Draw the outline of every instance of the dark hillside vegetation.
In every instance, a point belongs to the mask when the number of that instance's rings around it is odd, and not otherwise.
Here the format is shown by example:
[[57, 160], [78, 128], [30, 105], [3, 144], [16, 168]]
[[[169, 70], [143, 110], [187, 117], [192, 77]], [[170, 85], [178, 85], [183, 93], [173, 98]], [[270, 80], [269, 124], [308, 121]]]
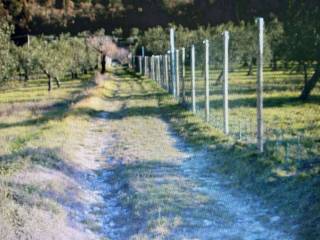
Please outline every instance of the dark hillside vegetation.
[[[298, 66], [294, 71], [303, 72], [305, 80], [300, 96], [301, 100], [307, 100], [320, 78], [319, 62], [320, 58], [319, 50], [320, 40], [318, 33], [320, 24], [318, 19], [320, 6], [318, 1], [287, 0], [283, 1], [254, 1], [242, 0], [238, 1], [204, 0], [183, 0], [177, 1], [159, 0], [151, 1], [115, 0], [111, 1], [101, 0], [15, 0], [11, 1], [2, 0], [0, 4], [0, 13], [4, 18], [8, 18], [15, 30], [11, 32], [12, 39], [19, 45], [23, 44], [27, 41], [26, 32], [33, 35], [48, 34], [60, 35], [63, 31], [75, 35], [84, 31], [95, 31], [102, 28], [106, 35], [112, 35], [116, 39], [130, 39], [134, 41], [123, 44], [126, 46], [130, 45], [130, 51], [136, 52], [138, 47], [144, 45], [148, 53], [155, 53], [167, 46], [168, 26], [176, 25], [178, 30], [177, 41], [178, 47], [188, 46], [184, 43], [190, 44], [200, 42], [204, 39], [227, 29], [233, 33], [232, 37], [241, 34], [249, 38], [250, 42], [256, 42], [256, 28], [254, 22], [255, 17], [260, 16], [266, 18], [267, 26], [266, 51], [272, 55], [269, 56], [274, 71], [279, 63], [284, 63], [286, 70], [292, 71], [288, 66], [293, 64]], [[252, 75], [252, 70], [255, 63], [255, 53], [256, 49], [238, 40], [242, 52], [250, 52], [251, 57], [244, 62], [249, 66], [248, 75]]]
[[142, 1], [132, 0], [2, 0], [2, 6], [0, 6], [0, 15], [11, 15], [16, 27], [16, 34], [29, 33], [35, 34], [44, 33], [48, 34], [64, 32], [70, 32], [75, 33], [85, 30], [96, 30], [100, 28], [105, 28], [110, 34], [113, 29], [121, 27], [125, 33], [129, 33], [131, 28], [136, 27], [143, 30], [156, 25], [166, 26], [169, 23], [180, 24], [190, 28], [195, 28], [200, 25], [215, 25], [228, 21], [239, 22], [242, 20], [251, 20], [257, 16], [262, 16], [266, 18], [273, 14], [283, 19], [287, 5], [287, 1], [275, 0], [270, 1], [266, 0], [240, 0], [238, 1], [228, 0], [146, 0]]
[[[320, 237], [320, 50], [320, 0], [0, 0], [0, 240], [37, 239], [75, 239], [79, 240], [126, 239], [298, 239], [314, 240]], [[170, 49], [169, 33], [172, 28], [175, 34], [175, 55]], [[263, 110], [258, 100], [263, 88]]]

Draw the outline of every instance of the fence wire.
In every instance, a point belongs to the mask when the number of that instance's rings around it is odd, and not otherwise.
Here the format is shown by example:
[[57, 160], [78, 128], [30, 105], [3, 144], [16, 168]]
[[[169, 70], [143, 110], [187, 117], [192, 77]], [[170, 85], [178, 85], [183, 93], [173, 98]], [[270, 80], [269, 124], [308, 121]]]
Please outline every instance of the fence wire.
[[[293, 164], [304, 167], [305, 160], [318, 161], [318, 154], [320, 150], [320, 142], [317, 136], [312, 133], [313, 129], [320, 128], [319, 123], [310, 123], [306, 126], [303, 121], [299, 121], [298, 117], [288, 118], [281, 116], [282, 106], [290, 105], [295, 106], [300, 103], [293, 97], [289, 97], [292, 91], [300, 91], [305, 80], [303, 73], [305, 66], [298, 63], [282, 61], [273, 61], [271, 51], [266, 51], [264, 70], [264, 135], [265, 155], [279, 159], [283, 163], [289, 166]], [[244, 44], [251, 39], [245, 36], [231, 36], [229, 44], [228, 71], [228, 88], [229, 118], [228, 124], [230, 137], [253, 146], [257, 140], [257, 60], [256, 51], [257, 46], [253, 46], [249, 52], [241, 52], [237, 46], [240, 42]], [[211, 36], [209, 43], [209, 67], [210, 113], [209, 124], [224, 132], [224, 103], [223, 99], [224, 81], [224, 39], [222, 35]], [[169, 52], [163, 55], [157, 56], [147, 56], [142, 60], [143, 66], [141, 71], [141, 59], [137, 56], [134, 60], [133, 66], [135, 70], [154, 80], [163, 88], [173, 94], [174, 84], [171, 73], [171, 58]], [[177, 83], [176, 88], [178, 95], [174, 96], [191, 111], [193, 106], [192, 91], [192, 61], [191, 46], [183, 49], [177, 49], [175, 54], [177, 66], [175, 66]], [[194, 45], [195, 53], [195, 66], [194, 70], [195, 78], [195, 96], [196, 114], [206, 121], [206, 109], [205, 61], [205, 44], [201, 42]]]

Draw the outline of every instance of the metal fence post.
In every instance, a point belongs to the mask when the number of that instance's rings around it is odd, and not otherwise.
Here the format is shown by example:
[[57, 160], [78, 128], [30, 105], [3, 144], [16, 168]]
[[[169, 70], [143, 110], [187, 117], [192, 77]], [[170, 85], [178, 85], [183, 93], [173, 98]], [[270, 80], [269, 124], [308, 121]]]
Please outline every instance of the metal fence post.
[[[137, 56], [133, 55], [132, 54], [131, 61], [132, 68], [135, 72], [136, 71], [135, 62], [135, 57]], [[99, 63], [100, 61], [99, 58], [100, 60], [100, 55], [99, 54], [97, 61], [99, 67]]]
[[145, 66], [146, 68], [144, 59], [145, 57], [145, 49], [143, 45], [141, 50], [142, 60], [142, 69], [141, 74], [144, 74], [145, 70]]
[[151, 60], [151, 66], [152, 76], [151, 74], [152, 78], [151, 76], [152, 80], [155, 80], [155, 60], [154, 62], [155, 57], [156, 56], [152, 55]]
[[179, 55], [179, 50], [176, 50], [176, 55], [175, 59], [176, 63], [176, 97], [179, 101], [180, 95], [180, 68], [179, 64], [180, 66]]
[[144, 58], [144, 75], [147, 76], [148, 74], [148, 58], [146, 55]]
[[154, 56], [154, 72], [155, 74], [154, 79], [157, 83], [158, 82], [157, 69], [157, 56]]
[[205, 45], [205, 114], [206, 122], [209, 122], [210, 118], [210, 100], [209, 83], [209, 41], [207, 40], [204, 41]]
[[168, 92], [169, 90], [169, 79], [168, 64], [168, 56], [166, 53], [164, 56], [164, 77], [165, 85]]
[[176, 95], [176, 69], [175, 52], [175, 33], [173, 28], [171, 28], [170, 31], [170, 49], [171, 57], [170, 61], [171, 65], [171, 78], [172, 92], [175, 97]]
[[196, 96], [195, 75], [195, 47], [196, 46], [192, 45], [191, 50], [191, 70], [192, 92], [192, 109], [193, 113], [196, 113]]
[[257, 85], [257, 143], [258, 151], [263, 154], [264, 149], [264, 145], [263, 114], [263, 64], [264, 32], [264, 19], [262, 18], [258, 18], [259, 34], [259, 43], [258, 64]]
[[172, 91], [171, 86], [172, 88], [171, 79], [171, 58], [170, 51], [168, 51], [167, 54], [167, 60], [168, 66], [167, 64], [168, 70], [168, 92], [171, 93], [172, 93]]
[[160, 57], [158, 54], [157, 59], [157, 80], [160, 86], [162, 86], [161, 79], [160, 63]]
[[161, 86], [163, 87], [162, 71], [162, 57], [163, 56], [159, 55], [159, 77]]
[[149, 74], [151, 79], [153, 79], [152, 73], [153, 73], [152, 65], [153, 55], [150, 57], [150, 73]]
[[153, 64], [154, 68], [154, 81], [158, 82], [157, 81], [157, 56], [154, 56]]
[[151, 55], [148, 59], [149, 73], [149, 78], [152, 79], [152, 57]]
[[185, 83], [186, 85], [185, 80], [185, 48], [183, 48], [181, 49], [182, 53], [182, 57], [181, 61], [182, 69], [182, 102], [185, 103], [185, 96], [186, 98], [185, 94], [186, 96], [185, 91]]
[[139, 74], [142, 74], [143, 73], [142, 66], [142, 56], [140, 56], [138, 57], [139, 65]]
[[224, 33], [224, 88], [223, 92], [224, 112], [224, 132], [225, 134], [229, 134], [229, 113], [228, 92], [228, 88], [229, 68], [229, 33], [230, 32], [226, 31]]

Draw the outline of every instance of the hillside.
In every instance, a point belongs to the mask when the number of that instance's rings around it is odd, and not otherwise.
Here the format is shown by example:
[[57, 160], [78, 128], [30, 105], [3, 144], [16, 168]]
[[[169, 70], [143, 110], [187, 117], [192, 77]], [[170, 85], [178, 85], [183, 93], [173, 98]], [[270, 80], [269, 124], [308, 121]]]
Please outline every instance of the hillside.
[[65, 32], [70, 32], [75, 33], [85, 30], [95, 30], [101, 28], [105, 28], [107, 32], [111, 32], [115, 28], [121, 27], [126, 34], [133, 28], [136, 27], [143, 30], [156, 25], [166, 25], [170, 23], [180, 24], [193, 29], [199, 25], [214, 25], [228, 21], [252, 20], [257, 16], [262, 16], [267, 18], [271, 15], [276, 15], [281, 19], [285, 13], [287, 1], [273, 0], [239, 0], [237, 1], [229, 0], [146, 0], [142, 1], [132, 0], [1, 0], [0, 13], [2, 16], [9, 15], [16, 26], [16, 35], [26, 33], [36, 34], [43, 33], [47, 34]]

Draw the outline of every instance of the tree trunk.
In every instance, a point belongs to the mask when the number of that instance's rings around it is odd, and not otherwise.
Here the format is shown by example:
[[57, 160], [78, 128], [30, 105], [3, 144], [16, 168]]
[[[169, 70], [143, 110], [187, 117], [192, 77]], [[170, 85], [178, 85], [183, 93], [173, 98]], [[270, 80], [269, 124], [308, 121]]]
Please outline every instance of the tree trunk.
[[253, 61], [252, 58], [249, 64], [249, 68], [247, 74], [247, 76], [251, 76], [253, 73]]
[[304, 85], [307, 85], [308, 80], [308, 76], [307, 65], [304, 61], [303, 65], [304, 75]]
[[300, 98], [300, 99], [305, 100], [307, 100], [310, 95], [311, 92], [316, 85], [320, 77], [320, 67], [318, 66], [310, 80], [306, 83], [301, 93]]
[[43, 70], [48, 79], [48, 91], [50, 92], [52, 89], [52, 78], [48, 71], [44, 70]]
[[304, 65], [304, 62], [300, 61], [297, 67], [296, 66], [296, 70], [295, 68], [297, 74], [301, 73]]
[[59, 78], [57, 77], [53, 78], [55, 79], [56, 84], [59, 89], [61, 85]]
[[24, 73], [24, 80], [26, 83], [29, 79], [29, 75], [27, 71]]
[[286, 60], [285, 59], [284, 68], [286, 71], [289, 69], [289, 62]]
[[277, 71], [278, 69], [277, 60], [275, 56], [273, 56], [272, 63], [272, 71]]
[[224, 74], [223, 71], [221, 71], [217, 79], [216, 84], [222, 83]]
[[48, 75], [48, 91], [50, 92], [52, 89], [52, 79], [51, 75]]
[[103, 54], [101, 56], [101, 74], [104, 74], [106, 71], [106, 56], [107, 55]]

